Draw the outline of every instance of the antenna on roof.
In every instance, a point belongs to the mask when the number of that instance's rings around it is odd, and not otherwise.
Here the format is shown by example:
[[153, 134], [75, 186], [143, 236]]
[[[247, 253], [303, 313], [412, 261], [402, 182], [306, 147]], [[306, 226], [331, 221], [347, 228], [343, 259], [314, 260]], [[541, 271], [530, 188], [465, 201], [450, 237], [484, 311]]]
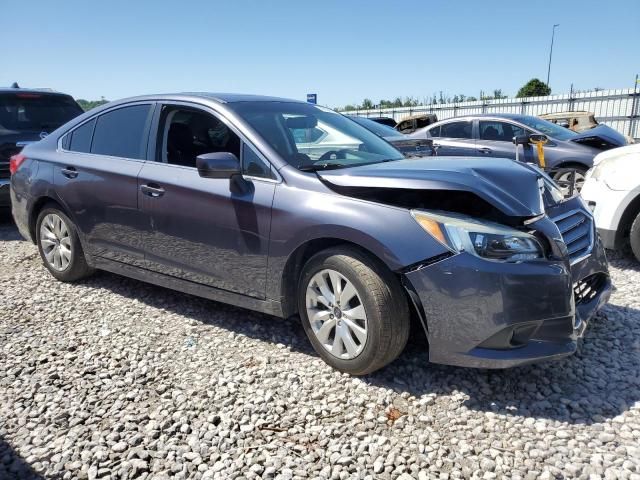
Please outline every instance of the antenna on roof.
[[18, 89], [20, 88], [17, 82], [13, 82], [13, 85], [12, 83], [11, 88]]

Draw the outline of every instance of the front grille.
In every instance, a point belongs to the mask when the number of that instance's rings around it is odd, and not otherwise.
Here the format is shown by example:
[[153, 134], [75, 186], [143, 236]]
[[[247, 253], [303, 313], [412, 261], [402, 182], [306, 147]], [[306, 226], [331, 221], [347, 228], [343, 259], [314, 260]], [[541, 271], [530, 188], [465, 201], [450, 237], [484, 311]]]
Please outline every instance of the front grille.
[[574, 296], [576, 305], [588, 302], [595, 298], [607, 278], [603, 273], [597, 273], [589, 276], [574, 284]]
[[577, 261], [584, 256], [590, 253], [593, 246], [594, 234], [594, 230], [592, 217], [580, 210], [573, 210], [552, 219], [559, 229], [563, 239], [567, 247], [570, 259], [572, 263]]

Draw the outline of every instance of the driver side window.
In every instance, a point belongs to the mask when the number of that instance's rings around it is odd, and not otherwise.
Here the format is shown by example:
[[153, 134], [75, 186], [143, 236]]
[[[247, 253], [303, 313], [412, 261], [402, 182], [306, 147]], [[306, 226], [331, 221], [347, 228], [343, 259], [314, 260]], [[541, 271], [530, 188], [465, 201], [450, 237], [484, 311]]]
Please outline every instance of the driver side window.
[[157, 154], [157, 161], [170, 164], [196, 168], [196, 156], [206, 153], [223, 152], [233, 153], [240, 159], [240, 139], [227, 125], [216, 117], [204, 111], [180, 106], [165, 105], [162, 111], [160, 121]]

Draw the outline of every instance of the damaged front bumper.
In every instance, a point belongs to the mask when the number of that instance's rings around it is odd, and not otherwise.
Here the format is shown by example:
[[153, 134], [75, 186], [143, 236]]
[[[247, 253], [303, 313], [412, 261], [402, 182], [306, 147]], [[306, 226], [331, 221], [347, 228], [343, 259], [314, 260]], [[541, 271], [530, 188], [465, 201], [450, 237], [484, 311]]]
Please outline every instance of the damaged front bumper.
[[[404, 282], [423, 320], [429, 342], [429, 357], [432, 362], [461, 366], [485, 368], [503, 368], [563, 357], [574, 353], [589, 321], [608, 300], [612, 289], [604, 250], [593, 226], [593, 221], [580, 200], [574, 198], [547, 212], [549, 217], [559, 219], [553, 223], [546, 218], [545, 233], [555, 252], [563, 255], [551, 255], [554, 259], [516, 263], [488, 261], [464, 252], [404, 273]], [[562, 231], [573, 225], [584, 213], [583, 227], [590, 229], [589, 244], [576, 243], [577, 231]]]

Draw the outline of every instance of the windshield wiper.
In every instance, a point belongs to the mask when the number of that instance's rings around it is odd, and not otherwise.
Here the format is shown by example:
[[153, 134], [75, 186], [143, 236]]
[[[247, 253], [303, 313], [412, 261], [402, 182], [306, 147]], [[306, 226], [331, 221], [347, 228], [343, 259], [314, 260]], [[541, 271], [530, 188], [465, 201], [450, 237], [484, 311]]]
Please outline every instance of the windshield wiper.
[[305, 172], [313, 172], [321, 170], [329, 170], [343, 168], [349, 165], [335, 163], [321, 163], [323, 164], [318, 164], [306, 165], [298, 167], [299, 170]]

